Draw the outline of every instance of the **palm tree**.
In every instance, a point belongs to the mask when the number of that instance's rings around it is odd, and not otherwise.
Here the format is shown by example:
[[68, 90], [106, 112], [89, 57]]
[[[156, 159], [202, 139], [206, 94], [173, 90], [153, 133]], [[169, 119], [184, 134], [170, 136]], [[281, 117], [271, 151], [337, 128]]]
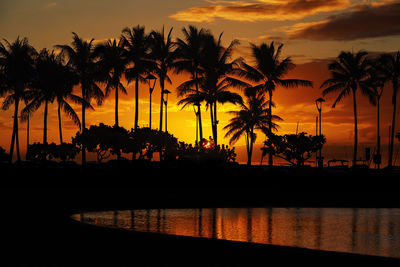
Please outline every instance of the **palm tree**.
[[[224, 127], [224, 130], [228, 130], [224, 137], [230, 137], [230, 145], [236, 143], [244, 134], [246, 139], [247, 164], [251, 165], [253, 146], [256, 140], [256, 135], [255, 130], [262, 130], [269, 127], [269, 101], [266, 100], [264, 95], [258, 88], [250, 87], [245, 90], [245, 95], [246, 103], [240, 103], [241, 110], [237, 111], [230, 111], [229, 113], [234, 115], [229, 124]], [[271, 116], [275, 120], [282, 120], [277, 116]], [[273, 129], [278, 126], [273, 122]]]
[[0, 41], [0, 69], [2, 80], [3, 93], [8, 94], [3, 102], [2, 107], [3, 110], [7, 110], [14, 103], [13, 129], [10, 150], [10, 163], [12, 160], [14, 149], [14, 145], [16, 145], [17, 161], [21, 161], [19, 149], [18, 126], [18, 116], [19, 102], [24, 98], [25, 90], [28, 87], [34, 72], [34, 57], [36, 53], [35, 49], [29, 44], [27, 38], [20, 39], [19, 37], [12, 43], [11, 43], [4, 39], [4, 44]]
[[99, 64], [104, 70], [106, 78], [105, 96], [109, 96], [111, 89], [115, 89], [115, 125], [119, 127], [118, 110], [118, 93], [120, 90], [123, 94], [127, 94], [127, 92], [121, 81], [122, 76], [126, 69], [128, 62], [126, 55], [126, 51], [124, 47], [124, 40], [122, 37], [118, 42], [115, 40], [108, 40], [106, 43], [100, 44], [95, 48], [95, 52], [99, 57]]
[[43, 138], [43, 144], [47, 144], [47, 128], [48, 108], [48, 104], [53, 102], [55, 98], [55, 87], [58, 82], [56, 75], [54, 75], [57, 70], [57, 64], [55, 55], [53, 50], [50, 54], [47, 49], [40, 50], [40, 52], [38, 57], [35, 62], [35, 75], [32, 81], [31, 85], [31, 89], [26, 92], [26, 98], [30, 101], [21, 112], [21, 120], [24, 121], [28, 118], [28, 116], [38, 109], [44, 103]]
[[323, 92], [324, 96], [328, 94], [339, 92], [338, 96], [334, 102], [332, 108], [345, 97], [352, 94], [353, 98], [354, 126], [354, 143], [353, 162], [353, 166], [356, 166], [357, 156], [358, 135], [357, 126], [357, 110], [356, 95], [357, 89], [361, 89], [362, 93], [368, 96], [374, 95], [373, 93], [365, 84], [368, 77], [368, 70], [370, 63], [366, 58], [367, 52], [360, 51], [355, 54], [350, 52], [341, 52], [335, 61], [328, 65], [331, 72], [331, 77], [322, 83], [321, 88], [326, 87]]
[[[203, 56], [200, 61], [200, 65], [203, 71], [203, 75], [197, 79], [188, 81], [178, 87], [178, 93], [181, 97], [189, 92], [192, 94], [198, 94], [200, 102], [206, 102], [206, 107], [210, 109], [210, 113], [213, 137], [215, 145], [217, 146], [217, 127], [218, 123], [217, 114], [217, 103], [223, 104], [229, 102], [233, 104], [237, 104], [242, 102], [242, 97], [238, 94], [228, 90], [229, 87], [244, 88], [250, 85], [231, 76], [230, 76], [238, 71], [242, 58], [237, 58], [230, 62], [229, 61], [232, 55], [234, 47], [240, 43], [236, 40], [232, 41], [227, 48], [224, 48], [221, 43], [222, 32], [217, 40], [213, 35], [207, 34], [204, 40], [204, 45]], [[199, 91], [194, 91], [193, 87], [197, 84], [199, 85]]]
[[152, 31], [150, 35], [151, 39], [151, 56], [157, 64], [155, 70], [154, 70], [159, 80], [161, 91], [160, 114], [160, 119], [159, 130], [162, 131], [163, 119], [163, 109], [165, 89], [165, 80], [170, 84], [172, 83], [167, 73], [169, 69], [173, 67], [174, 60], [176, 55], [173, 50], [175, 45], [171, 38], [173, 28], [170, 29], [167, 36], [164, 34], [164, 26], [161, 31]]
[[85, 105], [90, 108], [93, 109], [91, 105], [78, 96], [73, 93], [73, 88], [78, 82], [77, 78], [72, 68], [68, 65], [63, 64], [63, 56], [64, 55], [60, 54], [57, 56], [58, 70], [56, 74], [58, 83], [55, 89], [55, 99], [57, 102], [57, 109], [59, 132], [60, 144], [63, 144], [62, 126], [61, 115], [61, 108], [67, 116], [79, 127], [79, 131], [81, 131], [81, 123], [79, 118], [72, 106], [66, 101], [69, 100], [76, 104], [81, 105]]
[[[81, 87], [82, 97], [84, 103], [81, 104], [82, 110], [82, 117], [81, 121], [82, 125], [82, 132], [86, 132], [86, 127], [85, 110], [89, 107], [86, 103], [90, 103], [91, 99], [95, 99], [98, 105], [101, 105], [104, 98], [104, 95], [102, 91], [96, 83], [102, 81], [101, 73], [96, 61], [96, 55], [94, 52], [93, 38], [89, 41], [85, 41], [79, 37], [76, 33], [73, 32], [73, 39], [71, 46], [67, 45], [57, 45], [56, 47], [61, 49], [68, 57], [68, 65], [70, 65], [74, 72]], [[86, 150], [85, 145], [82, 145], [82, 166], [85, 167], [86, 163]]]
[[[301, 86], [308, 87], [312, 87], [312, 82], [307, 80], [295, 79], [282, 79], [287, 74], [289, 70], [293, 69], [295, 65], [289, 56], [281, 60], [280, 57], [283, 45], [282, 43], [277, 47], [275, 47], [274, 41], [269, 44], [263, 43], [259, 45], [251, 44], [252, 56], [255, 61], [255, 67], [251, 66], [245, 63], [242, 64], [243, 70], [240, 75], [251, 81], [259, 84], [262, 91], [269, 94], [269, 124], [268, 128], [270, 133], [272, 130], [272, 98], [273, 92], [277, 86], [290, 87], [297, 87]], [[273, 165], [273, 157], [272, 153], [269, 153], [269, 165]]]
[[392, 97], [393, 110], [391, 130], [390, 139], [389, 144], [390, 144], [388, 164], [388, 167], [391, 168], [393, 163], [393, 154], [395, 126], [397, 107], [397, 98], [399, 85], [400, 73], [400, 50], [395, 55], [385, 54], [380, 57], [380, 60], [382, 64], [382, 69], [384, 73], [385, 77], [387, 81], [391, 81], [392, 85], [393, 92]]
[[139, 82], [146, 82], [144, 75], [149, 73], [151, 70], [155, 69], [155, 65], [153, 60], [151, 60], [149, 53], [150, 53], [149, 38], [145, 33], [145, 28], [138, 25], [139, 26], [134, 27], [131, 29], [127, 27], [122, 30], [122, 38], [123, 38], [126, 51], [126, 55], [127, 59], [131, 65], [126, 68], [125, 73], [128, 83], [135, 79], [135, 111], [134, 128], [136, 131], [138, 127], [139, 105]]
[[[184, 28], [183, 27], [182, 31], [184, 35], [184, 39], [178, 38], [176, 42], [177, 46], [176, 55], [177, 53], [177, 59], [174, 64], [174, 67], [177, 74], [184, 72], [191, 73], [191, 79], [195, 81], [195, 85], [196, 93], [199, 93], [199, 83], [198, 79], [202, 72], [200, 65], [200, 61], [203, 55], [203, 50], [204, 38], [209, 32], [203, 28], [199, 30], [195, 26], [189, 25], [188, 29]], [[200, 140], [203, 140], [203, 135], [201, 114], [200, 103], [198, 97], [190, 97], [197, 102], [192, 103], [197, 109], [197, 111], [195, 107], [196, 119], [198, 126], [198, 130], [196, 127], [196, 133], [199, 129]], [[197, 134], [196, 135], [196, 143], [198, 143]]]
[[82, 104], [83, 100], [78, 96], [72, 94], [73, 86], [77, 83], [73, 73], [69, 66], [63, 64], [63, 54], [56, 55], [53, 50], [51, 54], [47, 49], [43, 49], [35, 62], [35, 74], [31, 86], [32, 89], [26, 92], [26, 99], [31, 102], [27, 103], [26, 107], [22, 110], [21, 115], [22, 120], [29, 120], [29, 115], [38, 109], [43, 104], [45, 105], [44, 112], [43, 143], [47, 143], [47, 128], [48, 104], [57, 99], [60, 142], [62, 145], [61, 109], [62, 107], [64, 111], [74, 122], [81, 130], [80, 120], [72, 107], [68, 103], [66, 100], [68, 98], [78, 104]]
[[381, 60], [374, 60], [370, 62], [370, 66], [368, 69], [368, 73], [369, 77], [364, 83], [363, 81], [363, 86], [368, 86], [373, 94], [368, 95], [371, 104], [377, 106], [377, 146], [376, 159], [374, 159], [374, 162], [377, 166], [379, 170], [381, 162], [381, 149], [380, 126], [380, 101], [383, 91], [385, 80], [386, 79], [384, 74], [382, 71]]

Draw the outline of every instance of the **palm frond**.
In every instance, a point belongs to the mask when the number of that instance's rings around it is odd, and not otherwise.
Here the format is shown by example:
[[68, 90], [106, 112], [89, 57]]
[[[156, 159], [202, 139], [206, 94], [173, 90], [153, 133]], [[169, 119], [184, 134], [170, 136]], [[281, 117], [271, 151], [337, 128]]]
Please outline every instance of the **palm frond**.
[[79, 128], [80, 131], [81, 129], [81, 123], [79, 118], [74, 109], [65, 101], [64, 101], [60, 103], [62, 107], [64, 112]]
[[307, 87], [313, 87], [313, 83], [312, 82], [307, 80], [293, 79], [278, 79], [274, 81], [279, 85], [280, 85], [284, 87], [300, 87], [298, 86]]

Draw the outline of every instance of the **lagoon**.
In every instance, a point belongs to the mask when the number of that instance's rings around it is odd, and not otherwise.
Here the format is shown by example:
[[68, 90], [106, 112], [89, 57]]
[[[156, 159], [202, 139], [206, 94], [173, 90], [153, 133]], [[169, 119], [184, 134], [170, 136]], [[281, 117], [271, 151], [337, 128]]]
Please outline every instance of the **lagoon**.
[[400, 258], [400, 209], [372, 208], [258, 208], [212, 208], [178, 209], [121, 210], [97, 212], [89, 212], [72, 215], [72, 218], [81, 222], [105, 227], [120, 228], [134, 231], [219, 239], [313, 249], [317, 250], [342, 252], [389, 257]]

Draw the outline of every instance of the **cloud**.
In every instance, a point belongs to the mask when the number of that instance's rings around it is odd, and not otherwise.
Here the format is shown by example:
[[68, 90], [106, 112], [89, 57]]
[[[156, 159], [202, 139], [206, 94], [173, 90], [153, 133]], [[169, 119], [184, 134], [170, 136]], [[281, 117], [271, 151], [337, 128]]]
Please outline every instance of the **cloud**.
[[273, 1], [257, 0], [252, 2], [244, 1], [208, 1], [212, 5], [204, 6], [199, 6], [180, 11], [170, 16], [170, 17], [180, 21], [199, 22], [211, 22], [218, 18], [236, 21], [248, 21], [250, 22], [266, 20], [295, 20], [299, 19], [322, 12], [330, 12], [336, 10], [343, 10], [349, 7], [349, 0], [292, 0], [288, 1], [278, 0]]
[[389, 36], [400, 35], [400, 3], [394, 3], [375, 5], [360, 5], [355, 7], [352, 11], [337, 15], [331, 16], [326, 20], [317, 22], [296, 24], [284, 30], [291, 39], [329, 40], [351, 40]]
[[51, 2], [44, 6], [45, 10], [46, 9], [52, 8], [56, 6], [58, 4], [55, 2]]

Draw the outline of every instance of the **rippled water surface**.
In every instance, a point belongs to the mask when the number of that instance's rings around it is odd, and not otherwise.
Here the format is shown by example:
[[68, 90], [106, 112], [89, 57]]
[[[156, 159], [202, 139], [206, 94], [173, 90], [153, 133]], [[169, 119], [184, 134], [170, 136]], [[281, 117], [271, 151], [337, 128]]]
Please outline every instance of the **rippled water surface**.
[[74, 219], [83, 222], [108, 227], [122, 228], [137, 231], [157, 232], [166, 234], [212, 238], [288, 246], [299, 247], [321, 250], [347, 252], [400, 258], [400, 209], [381, 209], [309, 208], [208, 208], [206, 209], [164, 209], [132, 210], [97, 212], [84, 213], [73, 215]]

